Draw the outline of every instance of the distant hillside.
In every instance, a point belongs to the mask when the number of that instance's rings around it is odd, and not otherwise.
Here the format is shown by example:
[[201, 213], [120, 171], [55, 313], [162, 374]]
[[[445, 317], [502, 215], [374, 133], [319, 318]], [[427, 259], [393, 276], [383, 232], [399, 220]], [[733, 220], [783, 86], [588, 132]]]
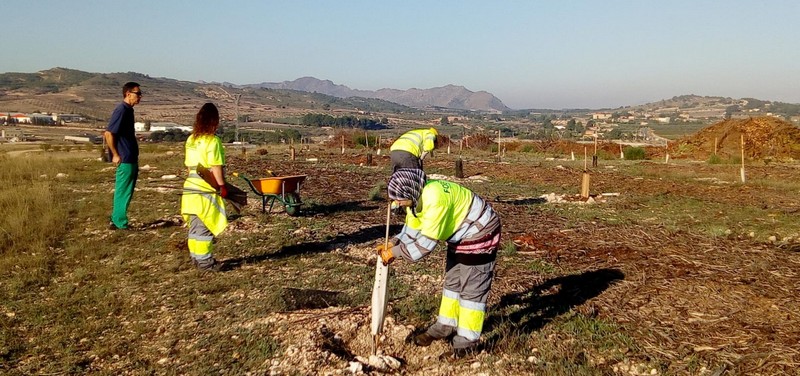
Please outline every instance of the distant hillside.
[[500, 100], [493, 95], [485, 91], [473, 92], [461, 86], [450, 85], [427, 89], [410, 89], [406, 90], [390, 89], [381, 89], [376, 91], [352, 89], [344, 85], [338, 85], [329, 80], [322, 80], [311, 77], [305, 77], [290, 81], [286, 81], [279, 83], [271, 83], [267, 82], [243, 86], [250, 87], [280, 89], [288, 89], [300, 91], [321, 93], [341, 98], [357, 97], [376, 98], [417, 108], [436, 107], [463, 110], [472, 110], [494, 112], [500, 112], [510, 110]]
[[168, 121], [191, 125], [196, 112], [203, 103], [213, 101], [219, 105], [223, 117], [227, 120], [235, 119], [235, 107], [232, 94], [241, 94], [240, 114], [251, 120], [274, 121], [288, 121], [292, 118], [298, 119], [306, 113], [320, 111], [351, 113], [414, 113], [415, 109], [395, 103], [375, 98], [353, 98], [345, 99], [323, 94], [290, 90], [223, 87], [219, 84], [182, 81], [166, 78], [156, 78], [140, 73], [92, 73], [63, 68], [55, 68], [34, 73], [0, 73], [0, 111], [24, 112], [67, 113], [81, 114], [97, 122], [105, 121], [115, 106], [122, 98], [121, 87], [125, 82], [132, 81], [140, 83], [145, 94], [142, 103], [135, 109], [139, 120]]
[[800, 115], [800, 104], [795, 104], [762, 100], [751, 98], [743, 98], [737, 99], [728, 97], [710, 96], [701, 96], [689, 94], [640, 105], [622, 107], [611, 111], [618, 112], [649, 112], [655, 115], [676, 116], [680, 113], [693, 118], [736, 117], [744, 117], [764, 115], [769, 114], [780, 115], [788, 118]]

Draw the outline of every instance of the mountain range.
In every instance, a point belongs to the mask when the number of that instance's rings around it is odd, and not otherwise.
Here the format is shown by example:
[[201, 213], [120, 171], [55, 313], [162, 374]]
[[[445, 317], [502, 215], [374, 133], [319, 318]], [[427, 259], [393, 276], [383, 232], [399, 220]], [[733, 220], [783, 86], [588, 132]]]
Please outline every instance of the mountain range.
[[578, 109], [562, 110], [532, 109], [510, 110], [497, 98], [485, 91], [473, 92], [461, 86], [451, 85], [436, 88], [403, 90], [385, 89], [374, 91], [358, 90], [311, 77], [305, 77], [292, 81], [243, 85], [213, 82], [189, 82], [132, 72], [108, 73], [94, 73], [65, 68], [54, 68], [33, 73], [0, 73], [0, 111], [30, 113], [34, 112], [78, 114], [99, 121], [104, 121], [120, 96], [120, 88], [124, 82], [133, 81], [141, 83], [146, 95], [145, 105], [137, 109], [137, 114], [146, 119], [191, 124], [198, 105], [209, 101], [224, 104], [221, 110], [228, 119], [235, 116], [234, 94], [241, 94], [241, 114], [251, 120], [272, 122], [282, 119], [296, 119], [306, 114], [322, 111], [332, 113], [420, 114], [424, 112], [451, 113], [458, 111], [504, 112], [504, 116], [526, 118], [536, 113], [581, 116], [597, 111], [614, 113], [620, 116], [653, 116], [697, 121], [764, 114], [778, 116], [800, 122], [800, 105], [747, 98], [712, 97], [693, 95], [683, 95], [641, 105], [620, 107], [615, 109]]
[[462, 86], [450, 85], [425, 89], [414, 88], [406, 90], [384, 88], [377, 91], [352, 89], [347, 86], [336, 84], [329, 80], [322, 80], [312, 77], [303, 77], [292, 81], [274, 82], [265, 82], [257, 84], [241, 85], [225, 84], [229, 86], [257, 88], [284, 89], [323, 94], [341, 98], [359, 97], [368, 98], [375, 98], [416, 108], [426, 108], [433, 107], [450, 109], [493, 112], [499, 113], [510, 109], [502, 101], [490, 93], [485, 91], [473, 92]]

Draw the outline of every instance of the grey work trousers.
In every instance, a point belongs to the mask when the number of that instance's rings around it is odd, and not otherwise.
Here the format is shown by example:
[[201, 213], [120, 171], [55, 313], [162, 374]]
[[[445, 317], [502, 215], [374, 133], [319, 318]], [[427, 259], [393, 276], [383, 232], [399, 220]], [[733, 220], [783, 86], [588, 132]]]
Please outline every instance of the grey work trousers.
[[390, 152], [390, 158], [392, 166], [392, 172], [394, 172], [401, 168], [423, 169], [422, 161], [419, 157], [415, 156], [409, 152], [400, 150], [396, 150]]
[[470, 348], [477, 346], [482, 329], [483, 321], [485, 317], [486, 306], [494, 275], [495, 261], [477, 265], [468, 265], [456, 263], [454, 253], [448, 251], [442, 301], [437, 322], [427, 329], [427, 334], [438, 339], [447, 337], [455, 333], [452, 342], [453, 349]]

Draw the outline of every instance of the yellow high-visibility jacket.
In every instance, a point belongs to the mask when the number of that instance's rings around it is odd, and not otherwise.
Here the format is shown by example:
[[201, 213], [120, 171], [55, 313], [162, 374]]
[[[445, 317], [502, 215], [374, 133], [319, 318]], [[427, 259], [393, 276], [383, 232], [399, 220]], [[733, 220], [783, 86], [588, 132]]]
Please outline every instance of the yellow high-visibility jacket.
[[187, 140], [185, 146], [185, 164], [190, 170], [189, 175], [184, 183], [181, 204], [181, 211], [184, 221], [189, 222], [189, 215], [196, 215], [212, 233], [216, 236], [224, 230], [228, 224], [224, 201], [213, 186], [202, 177], [203, 171], [207, 171], [212, 166], [225, 166], [224, 150], [220, 139], [213, 135], [202, 135], [198, 137], [191, 135]]
[[[467, 188], [451, 182], [440, 180], [428, 180], [423, 188], [420, 200], [422, 209], [414, 215], [408, 207], [404, 228], [395, 238], [392, 250], [394, 255], [412, 261], [418, 260], [432, 251], [439, 240], [445, 240], [452, 245], [484, 238], [495, 233], [501, 227], [499, 218], [490, 205]], [[474, 250], [479, 253], [483, 250]], [[456, 253], [461, 252], [456, 249]]]
[[426, 153], [434, 150], [435, 144], [436, 134], [429, 129], [419, 129], [417, 130], [412, 130], [407, 132], [397, 139], [390, 147], [390, 151], [394, 151], [399, 150], [408, 152], [417, 157], [421, 157], [424, 151]]

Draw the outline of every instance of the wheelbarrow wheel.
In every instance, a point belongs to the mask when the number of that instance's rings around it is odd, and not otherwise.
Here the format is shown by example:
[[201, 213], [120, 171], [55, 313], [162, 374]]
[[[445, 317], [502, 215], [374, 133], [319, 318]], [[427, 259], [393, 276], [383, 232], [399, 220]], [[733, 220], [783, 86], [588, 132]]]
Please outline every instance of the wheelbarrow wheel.
[[301, 203], [299, 195], [294, 192], [285, 194], [285, 210], [288, 215], [293, 216], [297, 215], [299, 211], [300, 203]]

